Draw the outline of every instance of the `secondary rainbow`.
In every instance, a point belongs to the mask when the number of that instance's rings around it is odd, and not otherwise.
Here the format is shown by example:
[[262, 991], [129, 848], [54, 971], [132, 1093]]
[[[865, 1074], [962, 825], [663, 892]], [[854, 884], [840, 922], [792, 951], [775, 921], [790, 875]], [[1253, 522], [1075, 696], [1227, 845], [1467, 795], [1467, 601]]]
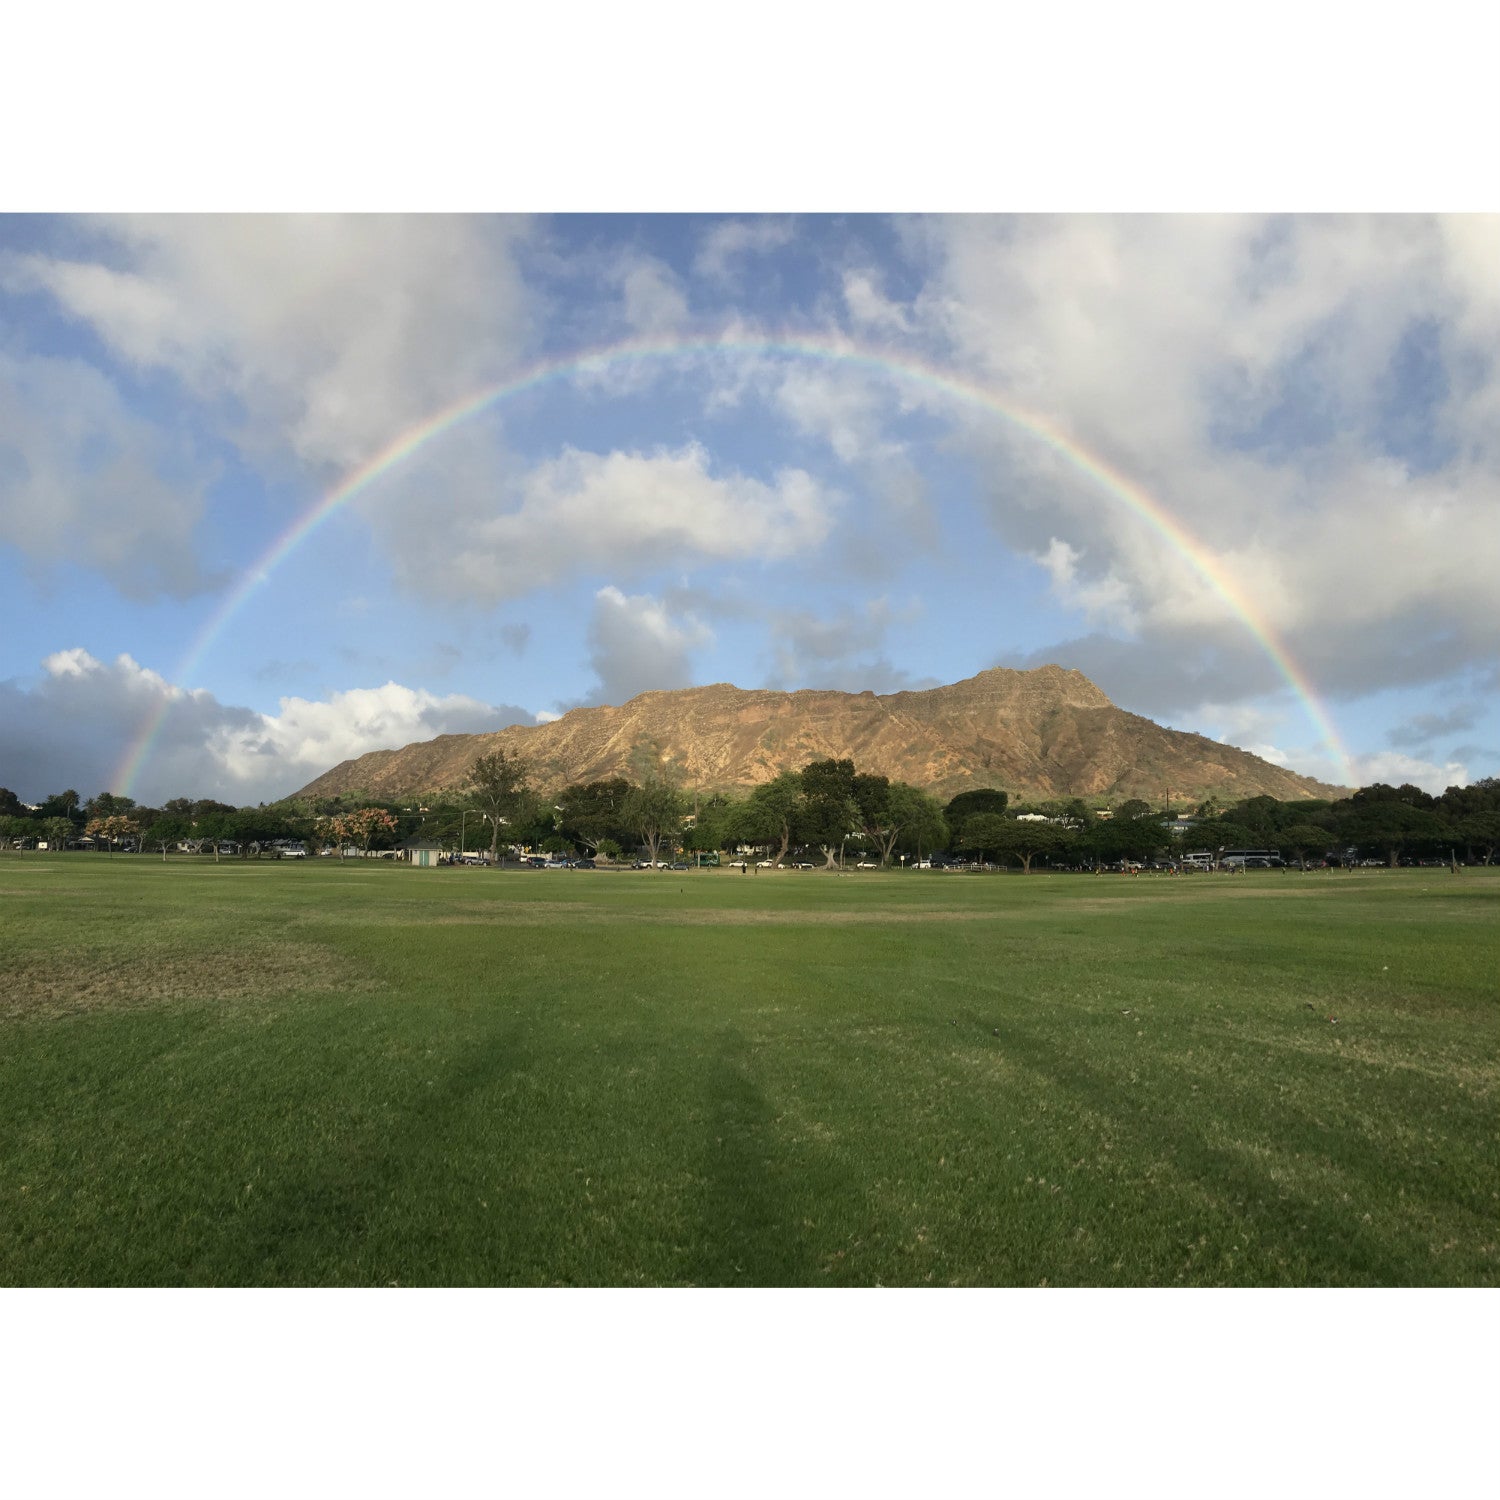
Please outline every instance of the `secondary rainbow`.
[[[303, 513], [246, 572], [205, 623], [177, 667], [172, 681], [185, 684], [242, 606], [317, 528], [377, 480], [455, 427], [529, 390], [631, 361], [663, 363], [714, 354], [799, 359], [859, 367], [931, 388], [964, 404], [982, 407], [1047, 447], [1150, 525], [1208, 584], [1246, 628], [1293, 693], [1334, 759], [1344, 784], [1356, 784], [1349, 755], [1309, 679], [1252, 600], [1226, 568], [1157, 499], [1045, 418], [982, 386], [901, 353], [872, 349], [844, 340], [821, 341], [803, 337], [755, 340], [702, 337], [659, 343], [631, 341], [537, 362], [516, 376], [460, 399], [402, 434]], [[113, 780], [121, 795], [129, 794], [176, 699], [165, 694], [130, 746]]]

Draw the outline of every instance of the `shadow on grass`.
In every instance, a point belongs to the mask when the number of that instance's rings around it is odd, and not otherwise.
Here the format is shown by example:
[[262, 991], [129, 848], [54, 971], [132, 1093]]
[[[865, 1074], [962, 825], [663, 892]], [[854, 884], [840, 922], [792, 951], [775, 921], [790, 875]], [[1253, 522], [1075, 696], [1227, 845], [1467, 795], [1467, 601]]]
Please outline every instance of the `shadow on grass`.
[[794, 1187], [790, 1162], [777, 1156], [776, 1116], [762, 1089], [755, 1083], [743, 1038], [735, 1031], [727, 1032], [706, 1080], [708, 1111], [702, 1176], [705, 1181], [698, 1250], [684, 1269], [684, 1279], [703, 1285], [784, 1287], [815, 1282], [813, 1255], [804, 1223], [805, 1195]]
[[[1165, 1158], [1172, 1172], [1162, 1187], [1191, 1189], [1182, 1219], [1172, 1229], [1170, 1242], [1178, 1244], [1219, 1219], [1241, 1224], [1252, 1234], [1241, 1264], [1225, 1269], [1224, 1284], [1257, 1284], [1257, 1267], [1265, 1280], [1297, 1283], [1299, 1265], [1313, 1284], [1411, 1285], [1412, 1256], [1365, 1227], [1354, 1205], [1332, 1203], [1292, 1189], [1274, 1178], [1273, 1168], [1300, 1153], [1304, 1162], [1326, 1160], [1337, 1170], [1348, 1171], [1351, 1165], [1336, 1155], [1321, 1156], [1311, 1141], [1292, 1137], [1302, 1122], [1283, 1117], [1275, 1131], [1277, 1154], [1264, 1169], [1239, 1150], [1214, 1146], [1173, 1110], [1154, 1107], [1148, 1084], [1125, 1085], [1109, 1072], [1084, 1062], [1078, 1054], [1012, 1023], [1000, 1027], [1002, 1047], [1015, 1059], [1090, 1111], [1107, 1118], [1110, 1130], [1129, 1143], [1144, 1162]], [[1200, 1265], [1189, 1279], [1214, 1281], [1211, 1267]], [[1274, 1122], [1269, 1113], [1259, 1127], [1269, 1136]], [[1140, 1284], [1149, 1284], [1150, 1267], [1144, 1266]], [[1157, 1272], [1168, 1270], [1158, 1259]]]
[[[515, 1026], [466, 1042], [461, 1060], [437, 1073], [414, 1100], [396, 1101], [329, 1146], [321, 1156], [278, 1172], [274, 1187], [244, 1205], [230, 1244], [196, 1268], [222, 1284], [257, 1285], [472, 1285], [537, 1284], [535, 1265], [522, 1263], [521, 1245], [530, 1243], [532, 1214], [509, 1150], [515, 1133], [503, 1117], [508, 1083], [521, 1073]], [[475, 1158], [475, 1136], [496, 1140], [497, 1155], [481, 1158], [483, 1172], [454, 1177], [454, 1161]]]

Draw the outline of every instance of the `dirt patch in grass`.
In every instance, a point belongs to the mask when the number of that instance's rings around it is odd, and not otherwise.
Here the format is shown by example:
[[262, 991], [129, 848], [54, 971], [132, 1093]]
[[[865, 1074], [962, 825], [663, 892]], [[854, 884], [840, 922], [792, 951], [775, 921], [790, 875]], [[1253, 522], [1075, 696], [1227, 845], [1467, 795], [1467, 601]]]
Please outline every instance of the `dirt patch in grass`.
[[85, 956], [29, 954], [8, 962], [0, 989], [0, 1020], [46, 1019], [87, 1012], [261, 1001], [309, 991], [361, 992], [385, 988], [381, 980], [330, 949], [315, 944], [287, 942], [255, 950], [226, 953], [164, 953], [138, 963], [94, 962]]

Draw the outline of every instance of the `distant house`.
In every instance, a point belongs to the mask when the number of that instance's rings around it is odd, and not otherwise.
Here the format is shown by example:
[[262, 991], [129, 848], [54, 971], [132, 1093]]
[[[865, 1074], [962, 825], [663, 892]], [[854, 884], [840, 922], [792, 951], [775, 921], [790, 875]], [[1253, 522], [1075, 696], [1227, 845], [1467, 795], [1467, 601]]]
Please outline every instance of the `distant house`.
[[402, 845], [402, 854], [407, 863], [416, 868], [435, 868], [439, 865], [443, 847], [440, 844], [425, 840], [412, 840]]
[[1051, 820], [1045, 815], [1037, 813], [1020, 813], [1015, 816], [1015, 821], [1032, 823], [1039, 822], [1047, 822]]

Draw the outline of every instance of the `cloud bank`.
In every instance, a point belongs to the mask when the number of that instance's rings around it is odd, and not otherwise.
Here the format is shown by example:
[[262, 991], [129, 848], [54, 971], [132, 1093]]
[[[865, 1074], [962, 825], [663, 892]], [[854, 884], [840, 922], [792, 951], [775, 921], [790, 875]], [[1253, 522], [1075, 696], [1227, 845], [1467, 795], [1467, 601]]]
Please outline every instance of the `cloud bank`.
[[124, 654], [107, 664], [78, 647], [48, 655], [35, 683], [0, 682], [0, 761], [8, 787], [30, 802], [72, 786], [85, 797], [122, 788], [114, 784], [130, 743], [166, 708], [151, 756], [132, 794], [148, 806], [176, 796], [209, 797], [243, 806], [284, 797], [344, 759], [449, 733], [481, 733], [535, 720], [530, 712], [512, 705], [490, 705], [460, 694], [440, 695], [395, 683], [333, 692], [318, 700], [285, 696], [274, 715], [222, 703], [206, 690], [184, 691]]

